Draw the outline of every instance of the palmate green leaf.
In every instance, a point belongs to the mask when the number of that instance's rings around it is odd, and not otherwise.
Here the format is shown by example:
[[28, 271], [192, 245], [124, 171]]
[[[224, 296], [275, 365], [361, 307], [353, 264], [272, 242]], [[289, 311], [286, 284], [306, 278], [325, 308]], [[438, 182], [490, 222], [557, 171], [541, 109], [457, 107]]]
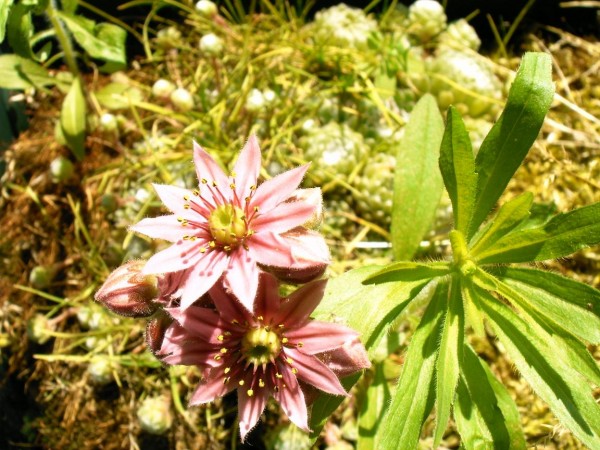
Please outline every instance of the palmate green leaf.
[[542, 226], [515, 231], [498, 240], [492, 245], [478, 254], [473, 256], [479, 264], [498, 263], [508, 263], [540, 261], [568, 256], [578, 250], [600, 243], [600, 203], [596, 203], [554, 217]]
[[455, 395], [463, 355], [462, 354], [464, 339], [465, 318], [459, 278], [455, 277], [450, 285], [449, 296], [446, 300], [447, 306], [436, 364], [436, 399], [437, 405], [436, 424], [433, 447], [437, 448], [442, 438], [450, 416]]
[[4, 0], [0, 2], [0, 43], [3, 43], [6, 33], [6, 28], [9, 12], [13, 3], [13, 0]]
[[431, 228], [442, 192], [443, 185], [441, 175], [438, 167], [439, 149], [443, 133], [443, 121], [436, 102], [431, 95], [426, 94], [417, 103], [405, 128], [404, 135], [397, 150], [391, 225], [391, 236], [393, 253], [396, 260], [410, 260], [416, 252], [423, 237]]
[[35, 62], [13, 54], [0, 55], [0, 88], [13, 89], [25, 89], [33, 87], [41, 87], [56, 84], [56, 80], [52, 77], [44, 67]]
[[448, 275], [451, 271], [449, 263], [441, 262], [430, 263], [428, 264], [404, 261], [388, 264], [386, 267], [367, 277], [364, 282], [368, 284], [374, 284], [390, 282], [404, 282], [431, 279], [441, 276]]
[[475, 171], [475, 165], [473, 151], [468, 133], [460, 114], [451, 106], [447, 113], [446, 126], [442, 141], [440, 152], [439, 165], [446, 189], [451, 200], [455, 222], [455, 229], [465, 234], [468, 232], [468, 226], [473, 213], [476, 196], [477, 175]]
[[60, 118], [60, 127], [66, 143], [69, 148], [77, 158], [78, 160], [82, 160], [85, 154], [86, 107], [85, 99], [82, 88], [81, 80], [77, 76], [73, 82], [70, 89], [63, 102]]
[[78, 16], [57, 11], [55, 12], [65, 24], [79, 45], [92, 57], [108, 62], [112, 62], [120, 64], [124, 66], [126, 62], [125, 42], [126, 36], [125, 30], [113, 24], [103, 23], [97, 25], [91, 20]]
[[372, 380], [365, 394], [365, 398], [361, 402], [361, 409], [358, 420], [359, 434], [356, 450], [371, 450], [375, 448], [375, 438], [384, 413], [390, 401], [391, 397], [389, 386], [384, 371], [384, 363], [380, 362], [373, 365], [372, 370], [373, 373]]
[[454, 409], [454, 416], [457, 428], [461, 438], [461, 444], [467, 450], [495, 449], [517, 450], [526, 448], [526, 443], [520, 423], [520, 418], [516, 405], [503, 385], [496, 379], [487, 366], [475, 353], [470, 346], [465, 346], [461, 377], [457, 387], [457, 397]]
[[384, 450], [411, 449], [416, 448], [423, 424], [433, 407], [435, 394], [435, 383], [434, 376], [437, 351], [448, 294], [448, 285], [440, 282], [421, 320], [412, 337], [405, 359], [401, 375], [397, 386], [392, 395], [392, 401], [379, 429], [375, 448]]
[[537, 328], [528, 323], [511, 309], [483, 290], [476, 288], [477, 292], [476, 299], [488, 317], [489, 322], [517, 368], [534, 390], [548, 405], [557, 418], [580, 440], [590, 448], [600, 448], [600, 408], [595, 402], [585, 378], [558, 356], [552, 341], [548, 341], [545, 333], [541, 334]]
[[[421, 280], [404, 283], [384, 283], [374, 286], [363, 285], [363, 280], [375, 272], [381, 270], [381, 266], [368, 266], [352, 270], [336, 278], [329, 280], [323, 299], [312, 315], [317, 320], [341, 322], [359, 332], [361, 339], [367, 350], [371, 359], [375, 356], [378, 349], [377, 345], [388, 332], [391, 325], [397, 317], [412, 300], [423, 291], [427, 291], [426, 286], [430, 280]], [[313, 407], [309, 425], [313, 431], [311, 436], [317, 437], [327, 419], [340, 404], [344, 398], [323, 393], [319, 393]], [[343, 379], [343, 384], [348, 389], [358, 380], [360, 373]]]
[[530, 216], [530, 212], [533, 202], [533, 194], [527, 192], [503, 204], [493, 219], [477, 233], [469, 244], [470, 250], [470, 255], [474, 257], [491, 246], [500, 239], [513, 230]]
[[495, 204], [537, 137], [539, 131], [552, 101], [554, 90], [551, 74], [551, 57], [543, 53], [526, 53], [523, 57], [519, 70], [509, 93], [506, 105], [500, 117], [484, 140], [475, 160], [475, 170], [478, 175], [475, 207], [467, 236], [467, 241], [475, 233]]

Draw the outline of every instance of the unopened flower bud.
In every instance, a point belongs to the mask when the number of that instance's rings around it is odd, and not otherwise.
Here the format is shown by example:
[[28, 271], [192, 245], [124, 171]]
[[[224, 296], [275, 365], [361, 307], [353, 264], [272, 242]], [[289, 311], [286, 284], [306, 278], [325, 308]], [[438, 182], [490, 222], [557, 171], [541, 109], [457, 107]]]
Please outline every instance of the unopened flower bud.
[[201, 51], [206, 54], [213, 56], [217, 56], [221, 54], [223, 50], [223, 40], [214, 34], [210, 33], [205, 35], [200, 39], [199, 46]]
[[172, 426], [172, 415], [170, 409], [170, 401], [168, 397], [164, 396], [159, 396], [157, 397], [148, 397], [144, 399], [137, 411], [137, 415], [141, 428], [148, 433], [160, 435], [166, 432]]
[[312, 216], [302, 226], [309, 229], [315, 229], [319, 227], [323, 220], [323, 198], [320, 188], [304, 188], [298, 189], [285, 201], [290, 202], [301, 201], [310, 204], [314, 206], [314, 211]]
[[171, 101], [175, 107], [184, 112], [193, 109], [194, 105], [194, 100], [191, 94], [187, 89], [183, 88], [177, 88], [171, 93], [170, 98]]
[[44, 289], [48, 288], [51, 283], [54, 276], [52, 269], [48, 267], [44, 266], [36, 266], [31, 270], [29, 277], [30, 284], [37, 289]]
[[141, 271], [146, 261], [134, 260], [126, 263], [112, 272], [95, 296], [96, 301], [101, 303], [112, 311], [118, 314], [131, 317], [146, 317], [152, 314], [159, 306], [152, 301], [159, 296], [158, 281], [155, 275], [143, 275]]
[[157, 314], [156, 316], [149, 320], [147, 324], [145, 337], [146, 339], [146, 343], [150, 350], [155, 354], [159, 351], [162, 345], [166, 331], [173, 321], [172, 317], [161, 310]]
[[93, 357], [88, 366], [88, 372], [94, 382], [100, 385], [104, 385], [110, 383], [113, 379], [113, 370], [115, 370], [116, 366], [111, 360], [108, 356], [100, 355]]
[[177, 87], [171, 82], [165, 79], [159, 79], [153, 84], [152, 88], [152, 92], [153, 96], [160, 98], [168, 98]]
[[51, 337], [48, 331], [52, 330], [47, 317], [41, 314], [37, 314], [32, 318], [30, 319], [27, 325], [27, 334], [30, 340], [38, 344], [43, 344], [47, 342]]
[[53, 160], [50, 164], [50, 171], [51, 177], [53, 182], [58, 183], [66, 181], [72, 177], [74, 172], [74, 167], [71, 161], [63, 156], [59, 156]]
[[209, 18], [215, 16], [217, 13], [217, 7], [215, 3], [209, 0], [199, 0], [195, 5], [196, 10], [203, 16]]

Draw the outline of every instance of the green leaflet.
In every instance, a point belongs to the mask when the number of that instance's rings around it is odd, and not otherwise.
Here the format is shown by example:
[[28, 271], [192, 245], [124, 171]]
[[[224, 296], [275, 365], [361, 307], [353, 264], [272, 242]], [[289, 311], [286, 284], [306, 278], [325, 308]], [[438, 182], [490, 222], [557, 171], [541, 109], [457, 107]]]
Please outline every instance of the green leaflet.
[[373, 371], [372, 380], [366, 392], [365, 397], [361, 402], [361, 409], [358, 422], [359, 430], [359, 436], [357, 444], [357, 450], [371, 450], [375, 448], [375, 437], [384, 414], [391, 397], [388, 383], [384, 371], [384, 363], [380, 362], [373, 365], [372, 369]]
[[529, 191], [505, 203], [504, 203], [495, 216], [485, 227], [480, 230], [481, 232], [475, 235], [473, 239], [469, 244], [471, 256], [476, 257], [478, 253], [484, 251], [517, 227], [530, 216], [530, 211], [533, 201], [533, 196]]
[[70, 31], [77, 42], [90, 56], [107, 62], [117, 63], [124, 66], [126, 63], [125, 44], [126, 32], [121, 28], [112, 24], [104, 23], [96, 24], [92, 21], [79, 16], [56, 11], [57, 16], [63, 21]]
[[492, 374], [486, 364], [482, 362], [470, 346], [465, 346], [461, 378], [457, 387], [457, 397], [454, 410], [454, 416], [457, 428], [461, 437], [461, 443], [466, 450], [495, 449], [499, 450], [526, 449], [526, 444], [520, 422], [519, 414], [514, 402], [504, 387]]
[[412, 112], [396, 155], [396, 165], [391, 226], [391, 237], [394, 256], [395, 260], [410, 260], [415, 254], [424, 235], [430, 230], [443, 188], [441, 176], [437, 164], [443, 131], [443, 121], [436, 102], [431, 95], [427, 94], [419, 100]]
[[31, 7], [25, 5], [21, 3], [17, 3], [12, 6], [10, 10], [10, 15], [7, 22], [6, 31], [8, 42], [15, 53], [20, 56], [32, 60], [36, 60], [35, 56], [31, 48], [30, 40], [33, 34], [33, 27], [31, 19]]
[[477, 180], [473, 152], [469, 136], [460, 114], [451, 106], [447, 113], [446, 126], [442, 141], [440, 152], [439, 164], [444, 183], [452, 203], [455, 222], [455, 229], [465, 234], [468, 232], [468, 226], [472, 216], [475, 203], [475, 197]]
[[38, 87], [56, 84], [56, 80], [50, 76], [47, 70], [36, 62], [27, 59], [13, 54], [0, 55], [0, 88], [15, 89], [26, 89], [32, 87]]
[[60, 127], [66, 143], [69, 148], [77, 158], [78, 160], [82, 160], [85, 154], [86, 107], [85, 99], [79, 77], [75, 77], [70, 89], [63, 102], [60, 118]]
[[436, 424], [433, 447], [437, 448], [442, 438], [450, 417], [463, 356], [462, 352], [464, 341], [464, 331], [465, 321], [463, 303], [461, 292], [460, 280], [455, 276], [450, 286], [449, 297], [444, 301], [448, 306], [446, 311], [436, 363], [436, 399], [437, 405]]
[[395, 263], [389, 264], [382, 269], [367, 277], [364, 282], [369, 284], [373, 283], [375, 284], [389, 282], [405, 282], [431, 279], [436, 277], [448, 275], [451, 270], [450, 265], [444, 262], [427, 264], [412, 262], [403, 261]]
[[518, 369], [534, 390], [550, 407], [559, 420], [567, 427], [586, 445], [591, 448], [600, 448], [600, 410], [593, 397], [585, 378], [558, 356], [552, 341], [548, 341], [545, 334], [526, 322], [510, 308], [497, 300], [484, 290], [477, 289], [477, 300], [486, 314], [495, 332]]
[[483, 142], [475, 161], [475, 170], [478, 174], [475, 206], [467, 237], [467, 241], [475, 233], [495, 204], [532, 145], [536, 138], [552, 101], [554, 90], [551, 75], [551, 59], [549, 55], [541, 53], [526, 53], [523, 57], [519, 70], [509, 93], [507, 102], [502, 114]]
[[475, 258], [479, 264], [500, 263], [509, 263], [539, 261], [563, 257], [583, 248], [600, 243], [600, 203], [596, 203], [554, 217], [542, 226], [514, 231], [497, 241], [487, 249], [481, 251]]
[[4, 0], [0, 2], [0, 42], [1, 44], [4, 40], [6, 32], [6, 28], [8, 16], [13, 2], [13, 0]]
[[433, 407], [435, 391], [434, 371], [438, 345], [444, 313], [448, 296], [448, 284], [439, 284], [419, 324], [412, 337], [406, 356], [399, 382], [392, 396], [392, 401], [378, 431], [378, 438], [375, 448], [385, 450], [411, 450], [416, 448], [423, 423]]

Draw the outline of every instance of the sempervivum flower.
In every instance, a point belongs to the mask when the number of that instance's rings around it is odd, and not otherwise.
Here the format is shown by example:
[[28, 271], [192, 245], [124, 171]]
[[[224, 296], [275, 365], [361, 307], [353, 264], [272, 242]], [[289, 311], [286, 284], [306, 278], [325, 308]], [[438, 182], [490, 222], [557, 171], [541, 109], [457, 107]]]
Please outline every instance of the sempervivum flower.
[[211, 156], [198, 145], [194, 143], [194, 160], [200, 188], [192, 191], [173, 186], [159, 185], [154, 186], [160, 198], [173, 214], [155, 218], [144, 219], [131, 229], [154, 238], [162, 238], [174, 244], [150, 258], [143, 270], [146, 274], [186, 271], [187, 276], [182, 283], [181, 307], [187, 308], [206, 292], [224, 275], [224, 283], [250, 312], [258, 286], [259, 264], [264, 267], [283, 268], [289, 271], [310, 272], [317, 266], [323, 269], [329, 263], [329, 253], [322, 237], [318, 237], [320, 245], [315, 246], [315, 234], [301, 226], [312, 217], [318, 205], [313, 201], [297, 195], [296, 190], [307, 169], [306, 165], [287, 171], [257, 186], [261, 160], [260, 150], [256, 138], [252, 135], [241, 152], [230, 176], [225, 174]]
[[209, 292], [217, 310], [193, 306], [184, 311], [179, 308], [168, 309], [175, 320], [167, 331], [159, 355], [163, 355], [163, 361], [169, 364], [198, 365], [203, 371], [203, 380], [191, 397], [190, 405], [205, 404], [237, 388], [241, 435], [242, 441], [259, 419], [269, 397], [273, 395], [293, 423], [308, 432], [307, 404], [302, 387], [314, 387], [335, 395], [347, 395], [338, 378], [339, 374], [345, 375], [369, 367], [369, 362], [364, 348], [357, 338], [358, 333], [342, 325], [311, 320], [309, 317], [322, 298], [326, 280], [317, 280], [305, 285], [286, 298], [279, 298], [277, 281], [271, 274], [263, 273], [260, 277], [260, 283], [254, 307], [254, 315], [250, 313], [218, 283]]

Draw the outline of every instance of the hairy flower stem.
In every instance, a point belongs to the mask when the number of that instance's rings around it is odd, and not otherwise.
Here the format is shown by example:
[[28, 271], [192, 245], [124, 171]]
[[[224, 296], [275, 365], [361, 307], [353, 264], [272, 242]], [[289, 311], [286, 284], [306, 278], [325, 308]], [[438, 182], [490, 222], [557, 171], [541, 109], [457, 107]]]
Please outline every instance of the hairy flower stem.
[[63, 58], [69, 69], [75, 76], [79, 77], [80, 73], [77, 64], [73, 47], [72, 42], [63, 23], [57, 15], [56, 12], [58, 8], [56, 0], [50, 0], [46, 12], [51, 23], [55, 31], [57, 39], [63, 51]]

